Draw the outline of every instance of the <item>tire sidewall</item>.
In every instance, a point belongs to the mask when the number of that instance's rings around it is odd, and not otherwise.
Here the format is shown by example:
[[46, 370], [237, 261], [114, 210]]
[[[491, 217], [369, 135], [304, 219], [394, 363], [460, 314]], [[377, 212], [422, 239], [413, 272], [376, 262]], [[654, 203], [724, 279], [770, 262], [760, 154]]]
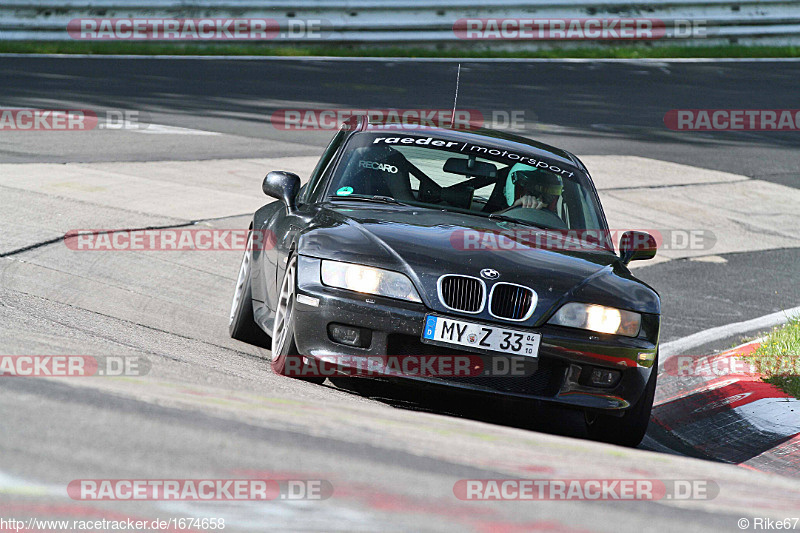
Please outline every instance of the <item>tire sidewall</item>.
[[[246, 336], [246, 330], [250, 322], [255, 327], [252, 306], [251, 278], [252, 268], [252, 255], [247, 262], [245, 276], [245, 281], [242, 290], [242, 294], [229, 322], [229, 333], [232, 338], [242, 338]], [[245, 250], [242, 262], [243, 264], [247, 258], [251, 254], [250, 250]], [[238, 288], [239, 279], [237, 275], [237, 284], [234, 290], [234, 299], [236, 296], [236, 292]], [[241, 271], [242, 265], [239, 266]]]
[[[276, 358], [274, 353], [271, 358], [271, 365], [274, 372], [280, 375], [285, 375], [287, 362], [290, 357], [299, 355], [295, 341], [295, 314], [296, 300], [291, 306], [291, 312], [287, 315], [285, 319], [287, 331], [286, 336], [286, 340]], [[295, 255], [290, 255], [284, 275], [279, 286], [279, 293], [278, 298], [280, 301], [280, 292], [282, 288], [291, 267], [296, 261]], [[292, 298], [296, 299], [296, 278], [292, 281], [295, 285]], [[275, 331], [273, 327], [272, 337], [274, 341], [275, 338]], [[275, 319], [277, 320], [277, 313]]]

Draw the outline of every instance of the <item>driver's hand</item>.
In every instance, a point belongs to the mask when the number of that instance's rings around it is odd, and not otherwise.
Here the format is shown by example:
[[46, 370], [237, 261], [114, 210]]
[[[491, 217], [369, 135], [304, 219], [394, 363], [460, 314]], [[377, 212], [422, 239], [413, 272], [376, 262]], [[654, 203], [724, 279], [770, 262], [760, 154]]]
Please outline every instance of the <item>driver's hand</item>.
[[518, 199], [514, 203], [511, 207], [520, 207], [527, 208], [540, 209], [544, 208], [546, 204], [542, 200], [535, 196], [529, 195], [524, 195]]

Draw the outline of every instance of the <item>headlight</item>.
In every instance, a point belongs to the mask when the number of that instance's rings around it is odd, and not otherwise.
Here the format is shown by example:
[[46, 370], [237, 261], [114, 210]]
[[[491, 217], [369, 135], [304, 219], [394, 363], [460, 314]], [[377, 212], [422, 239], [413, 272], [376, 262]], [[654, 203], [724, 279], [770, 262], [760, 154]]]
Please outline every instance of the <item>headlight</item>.
[[640, 330], [641, 318], [640, 314], [599, 305], [579, 303], [566, 303], [548, 322], [552, 324], [590, 330], [602, 333], [609, 333], [632, 337], [637, 336]]
[[322, 260], [321, 273], [323, 285], [341, 288], [358, 292], [417, 302], [422, 302], [411, 282], [404, 274], [382, 269], [355, 264], [326, 260]]

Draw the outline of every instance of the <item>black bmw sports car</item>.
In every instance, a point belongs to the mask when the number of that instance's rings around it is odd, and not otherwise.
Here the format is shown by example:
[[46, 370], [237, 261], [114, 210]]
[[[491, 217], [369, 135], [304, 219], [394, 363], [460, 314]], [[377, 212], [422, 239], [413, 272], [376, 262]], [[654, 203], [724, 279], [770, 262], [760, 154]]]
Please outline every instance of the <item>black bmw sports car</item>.
[[373, 123], [359, 117], [345, 124], [332, 140], [305, 185], [295, 173], [271, 171], [263, 181], [263, 193], [278, 199], [255, 212], [231, 310], [230, 335], [246, 342], [266, 333], [271, 339], [271, 366], [276, 373], [318, 382], [335, 375], [411, 380], [583, 410], [590, 437], [635, 447], [646, 431], [655, 390], [661, 303], [655, 290], [631, 275], [628, 262], [655, 256], [655, 238], [644, 232], [624, 232], [617, 253], [598, 196], [586, 167], [574, 154], [521, 137], [484, 129], [467, 130]]

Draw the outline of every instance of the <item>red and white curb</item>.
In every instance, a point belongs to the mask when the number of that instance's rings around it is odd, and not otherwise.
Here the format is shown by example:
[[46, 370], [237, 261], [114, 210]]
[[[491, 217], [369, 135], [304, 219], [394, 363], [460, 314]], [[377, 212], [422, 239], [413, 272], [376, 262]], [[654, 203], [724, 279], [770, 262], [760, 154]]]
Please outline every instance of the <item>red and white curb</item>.
[[735, 371], [749, 366], [740, 358], [753, 352], [759, 345], [759, 341], [754, 341], [720, 354], [703, 358], [694, 358], [689, 371], [679, 355], [669, 358], [659, 367], [659, 384], [651, 420], [684, 446], [684, 452], [753, 469], [793, 476], [800, 476], [800, 402], [776, 387], [764, 382], [758, 373]]

